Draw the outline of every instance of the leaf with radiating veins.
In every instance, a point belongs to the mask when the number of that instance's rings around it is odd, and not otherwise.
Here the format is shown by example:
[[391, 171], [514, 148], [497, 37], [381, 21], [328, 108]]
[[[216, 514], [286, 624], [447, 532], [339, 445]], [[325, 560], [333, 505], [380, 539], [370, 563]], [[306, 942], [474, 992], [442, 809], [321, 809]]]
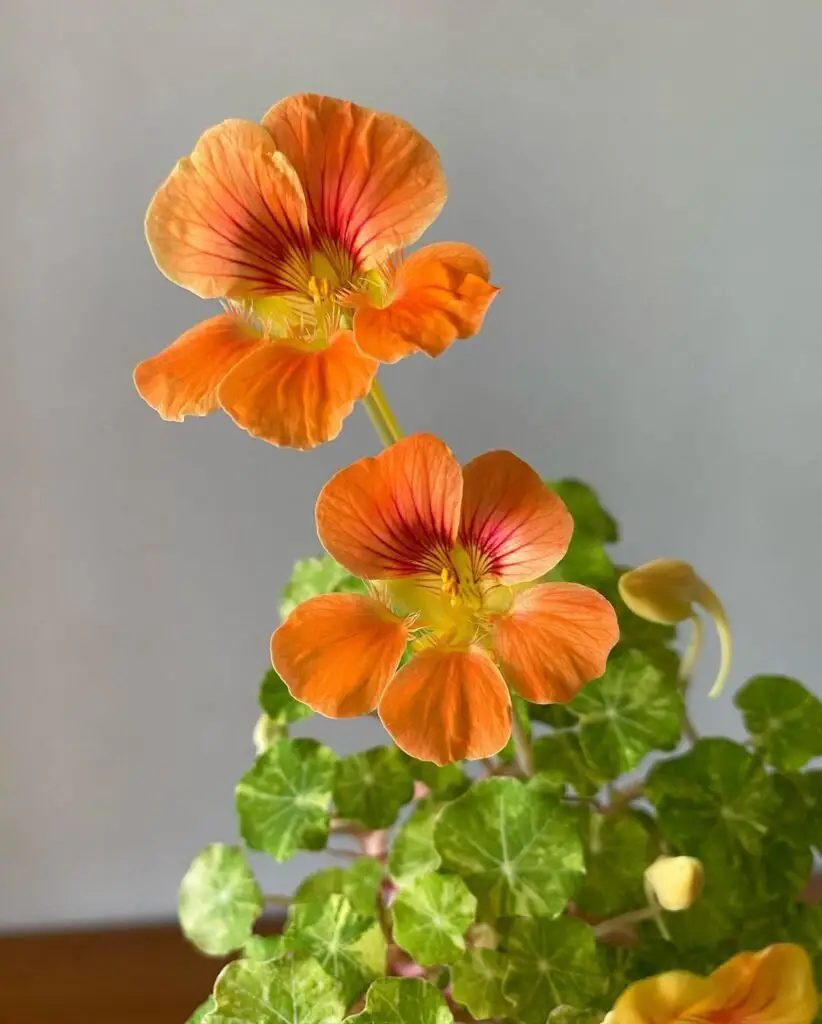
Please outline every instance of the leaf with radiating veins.
[[178, 911], [181, 928], [187, 939], [207, 955], [224, 956], [242, 947], [251, 934], [254, 923], [263, 912], [263, 898], [259, 887], [240, 847], [217, 843], [207, 846], [194, 860], [182, 881], [179, 892]]

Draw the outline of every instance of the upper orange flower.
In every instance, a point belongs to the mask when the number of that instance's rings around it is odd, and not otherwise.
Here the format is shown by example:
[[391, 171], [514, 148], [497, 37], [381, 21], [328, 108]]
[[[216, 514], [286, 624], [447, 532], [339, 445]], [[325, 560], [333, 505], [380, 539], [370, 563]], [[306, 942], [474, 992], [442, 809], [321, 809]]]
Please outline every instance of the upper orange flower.
[[707, 978], [684, 971], [672, 971], [633, 984], [622, 994], [606, 1019], [609, 1024], [751, 1024], [810, 1024], [816, 1014], [818, 1000], [808, 956], [801, 947], [790, 944], [776, 944], [757, 953], [745, 952], [733, 957]]
[[[377, 709], [395, 742], [413, 757], [440, 763], [491, 756], [507, 743], [511, 730], [511, 702], [505, 680], [528, 701], [545, 703], [569, 700], [586, 682], [601, 675], [619, 632], [611, 604], [593, 590], [574, 584], [533, 584], [561, 560], [569, 543], [574, 523], [563, 503], [523, 461], [508, 451], [487, 452], [461, 469], [447, 445], [431, 435], [419, 434], [400, 441], [376, 457], [360, 460], [331, 478], [319, 496], [316, 513], [318, 534], [327, 551], [350, 572], [372, 582], [372, 597], [334, 594], [312, 598], [296, 608], [272, 637], [272, 662], [296, 698], [329, 717], [350, 717]], [[414, 657], [397, 672], [409, 639]]]
[[166, 276], [201, 297], [224, 299], [225, 312], [192, 328], [167, 349], [136, 367], [135, 382], [140, 395], [167, 420], [206, 414], [221, 406], [242, 428], [275, 444], [307, 449], [336, 436], [355, 402], [368, 393], [379, 361], [392, 362], [419, 350], [437, 356], [455, 340], [477, 332], [497, 289], [488, 283], [489, 266], [479, 251], [460, 243], [433, 244], [402, 260], [401, 248], [415, 241], [439, 213], [446, 199], [446, 184], [435, 149], [404, 120], [329, 97], [299, 94], [274, 105], [260, 124], [230, 119], [203, 134], [190, 157], [182, 159], [156, 193], [146, 215], [146, 235], [156, 262]]

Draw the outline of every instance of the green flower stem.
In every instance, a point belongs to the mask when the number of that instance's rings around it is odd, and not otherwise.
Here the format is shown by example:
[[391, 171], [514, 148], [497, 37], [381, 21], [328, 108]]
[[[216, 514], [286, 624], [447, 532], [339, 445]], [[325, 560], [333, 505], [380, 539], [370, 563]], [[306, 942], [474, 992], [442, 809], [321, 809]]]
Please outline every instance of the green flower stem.
[[403, 435], [392, 409], [376, 377], [369, 393], [363, 400], [363, 404], [382, 444], [387, 447], [401, 439]]
[[522, 775], [529, 777], [533, 775], [533, 760], [531, 744], [515, 712], [512, 716], [512, 734], [514, 742], [515, 757], [516, 763]]
[[654, 907], [646, 907], [637, 910], [631, 911], [601, 922], [593, 928], [596, 938], [602, 938], [616, 931], [621, 931], [624, 927], [655, 918], [659, 916], [659, 909]]

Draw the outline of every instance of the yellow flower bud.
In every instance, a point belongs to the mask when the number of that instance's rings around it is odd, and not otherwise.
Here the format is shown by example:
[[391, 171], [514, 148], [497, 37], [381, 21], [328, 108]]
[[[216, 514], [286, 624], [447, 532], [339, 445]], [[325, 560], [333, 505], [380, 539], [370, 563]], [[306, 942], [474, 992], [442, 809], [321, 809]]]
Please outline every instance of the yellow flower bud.
[[646, 885], [653, 894], [661, 907], [669, 911], [683, 911], [694, 903], [701, 893], [703, 884], [703, 867], [698, 859], [686, 856], [661, 856], [647, 868], [644, 874]]
[[700, 621], [695, 612], [694, 605], [702, 607], [713, 619], [720, 641], [721, 657], [719, 670], [710, 691], [710, 696], [717, 696], [725, 684], [731, 665], [732, 643], [730, 628], [725, 611], [718, 597], [685, 561], [671, 559], [657, 559], [622, 575], [618, 584], [620, 596], [631, 611], [648, 621], [671, 625], [677, 624], [689, 618], [693, 619], [695, 631], [691, 649], [683, 661], [682, 676], [687, 679], [700, 643]]

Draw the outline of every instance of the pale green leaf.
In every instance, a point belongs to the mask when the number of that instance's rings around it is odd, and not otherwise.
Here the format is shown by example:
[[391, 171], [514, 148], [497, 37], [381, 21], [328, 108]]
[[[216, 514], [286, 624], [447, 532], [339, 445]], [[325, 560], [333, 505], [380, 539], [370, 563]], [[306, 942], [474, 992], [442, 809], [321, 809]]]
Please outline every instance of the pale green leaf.
[[283, 590], [280, 606], [280, 615], [284, 619], [301, 603], [315, 596], [331, 593], [342, 593], [367, 594], [366, 584], [360, 579], [353, 576], [328, 555], [317, 557], [304, 558], [295, 562], [291, 578]]
[[507, 937], [507, 948], [512, 962], [504, 984], [504, 993], [517, 1009], [509, 1015], [525, 1024], [542, 1024], [551, 1010], [561, 1006], [590, 1006], [603, 997], [605, 980], [592, 929], [579, 919], [565, 917], [555, 920], [519, 918], [513, 922]]
[[262, 893], [240, 847], [211, 843], [196, 857], [183, 879], [179, 891], [178, 909], [180, 924], [186, 938], [207, 955], [224, 956], [242, 947], [251, 934], [254, 923], [263, 911]]
[[328, 819], [336, 755], [328, 748], [308, 739], [283, 739], [276, 742], [257, 759], [253, 768], [240, 779], [236, 788], [236, 805], [242, 837], [251, 848], [269, 853], [278, 861], [288, 860], [300, 848], [321, 849], [327, 837]]
[[243, 955], [250, 959], [264, 961], [274, 959], [284, 954], [284, 946], [282, 936], [278, 935], [252, 935], [245, 943], [243, 949]]
[[483, 781], [443, 809], [435, 829], [435, 843], [445, 868], [462, 876], [479, 900], [483, 911], [494, 916], [530, 914], [552, 916], [560, 913], [577, 890], [584, 870], [583, 851], [577, 818], [571, 809], [511, 778], [496, 778]]
[[376, 747], [339, 760], [337, 766], [333, 794], [334, 803], [339, 817], [360, 823], [369, 829], [384, 829], [394, 824], [401, 808], [413, 798], [413, 779], [405, 758], [396, 747]]
[[388, 868], [391, 878], [400, 886], [408, 885], [417, 877], [427, 872], [436, 870], [440, 865], [441, 859], [434, 842], [434, 830], [443, 806], [430, 798], [420, 802], [404, 824], [400, 826], [393, 840], [388, 857]]
[[344, 896], [331, 894], [322, 903], [297, 903], [290, 908], [284, 939], [285, 947], [289, 950], [311, 954], [327, 973], [341, 983], [347, 1005], [364, 992], [370, 982], [385, 974], [386, 941], [380, 926], [371, 916], [357, 914]]
[[214, 993], [216, 1007], [206, 1018], [207, 1024], [340, 1024], [346, 1011], [340, 985], [311, 957], [267, 961], [241, 960], [229, 964], [218, 977]]
[[356, 913], [377, 918], [377, 898], [384, 876], [383, 867], [379, 861], [370, 857], [363, 857], [355, 860], [349, 868], [335, 867], [324, 869], [309, 876], [301, 882], [294, 894], [294, 903], [320, 903], [329, 896], [336, 894], [346, 896]]
[[513, 1005], [503, 993], [503, 985], [510, 966], [510, 957], [494, 949], [474, 948], [469, 950], [451, 966], [451, 986], [454, 1000], [467, 1008], [473, 1017], [477, 1019], [509, 1017], [513, 1011]]
[[477, 906], [476, 898], [459, 877], [428, 873], [419, 877], [407, 888], [398, 893], [392, 905], [394, 939], [419, 965], [449, 964], [465, 950], [465, 934], [474, 917]]
[[453, 1024], [454, 1018], [441, 993], [432, 985], [420, 979], [388, 978], [374, 982], [368, 990], [365, 1007], [361, 1013], [349, 1019], [349, 1024]]

